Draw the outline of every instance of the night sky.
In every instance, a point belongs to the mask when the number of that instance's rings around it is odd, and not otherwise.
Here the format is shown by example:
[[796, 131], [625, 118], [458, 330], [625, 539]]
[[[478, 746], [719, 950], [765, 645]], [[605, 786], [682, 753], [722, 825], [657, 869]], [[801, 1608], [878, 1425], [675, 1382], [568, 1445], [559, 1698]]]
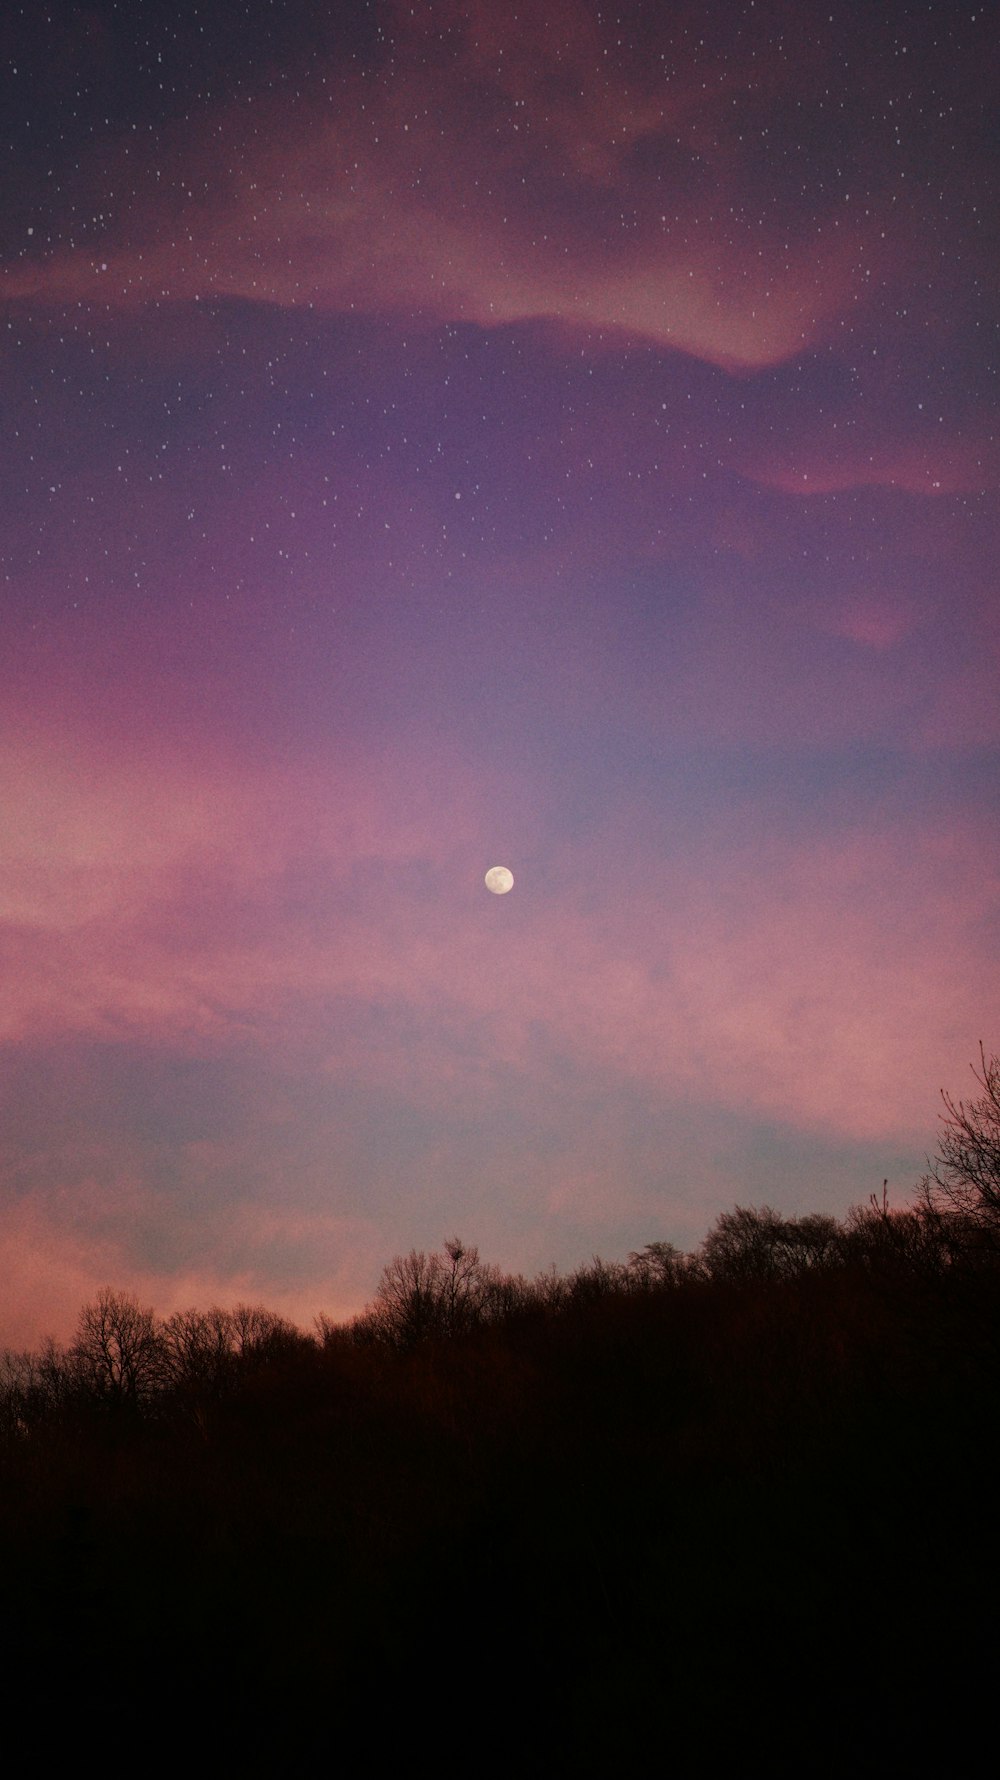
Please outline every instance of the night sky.
[[[905, 1200], [935, 1145], [939, 1087], [967, 1094], [979, 1039], [996, 1048], [998, 692], [996, 349], [998, 16], [989, 6], [785, 0], [675, 4], [267, 4], [265, 0], [25, 0], [0, 21], [3, 353], [0, 674], [0, 1256], [7, 1285], [0, 1342], [69, 1335], [80, 1304], [106, 1282], [160, 1308], [258, 1300], [301, 1321], [360, 1309], [391, 1254], [459, 1235], [506, 1268], [530, 1273], [667, 1239], [689, 1247], [735, 1202], [841, 1214], [883, 1185]], [[514, 871], [510, 895], [485, 890], [492, 864]]]

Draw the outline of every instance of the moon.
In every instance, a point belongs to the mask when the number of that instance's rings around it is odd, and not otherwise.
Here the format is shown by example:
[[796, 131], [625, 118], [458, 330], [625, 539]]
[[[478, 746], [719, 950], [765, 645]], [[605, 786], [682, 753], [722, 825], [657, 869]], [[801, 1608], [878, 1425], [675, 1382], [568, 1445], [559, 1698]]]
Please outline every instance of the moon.
[[492, 866], [485, 875], [485, 885], [493, 894], [500, 895], [508, 893], [513, 887], [514, 880], [512, 872], [506, 866]]

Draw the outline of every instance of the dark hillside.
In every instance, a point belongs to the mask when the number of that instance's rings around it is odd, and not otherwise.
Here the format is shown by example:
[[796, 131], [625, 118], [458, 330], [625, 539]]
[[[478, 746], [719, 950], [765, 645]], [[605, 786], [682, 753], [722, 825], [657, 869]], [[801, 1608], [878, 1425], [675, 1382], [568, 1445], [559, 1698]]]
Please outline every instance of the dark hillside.
[[568, 1280], [490, 1282], [492, 1305], [400, 1341], [384, 1319], [307, 1337], [259, 1311], [257, 1336], [241, 1340], [216, 1316], [213, 1356], [181, 1360], [171, 1325], [152, 1325], [156, 1363], [141, 1389], [97, 1383], [74, 1350], [10, 1364], [4, 1400], [2, 1560], [7, 1628], [20, 1688], [50, 1687], [85, 1711], [110, 1687], [118, 1707], [183, 1738], [204, 1712], [229, 1750], [336, 1754], [354, 1734], [387, 1753], [432, 1734], [545, 1765], [675, 1757], [688, 1765], [737, 1758], [763, 1742], [776, 1760], [810, 1748], [809, 1768], [838, 1767], [857, 1743], [884, 1760], [905, 1740], [970, 1739], [991, 1695], [997, 1562], [982, 1517], [993, 1471], [1000, 1280], [990, 1260], [963, 1263], [916, 1225], [870, 1213], [817, 1262], [781, 1269], [704, 1263], [711, 1246], [670, 1277], [601, 1262]]

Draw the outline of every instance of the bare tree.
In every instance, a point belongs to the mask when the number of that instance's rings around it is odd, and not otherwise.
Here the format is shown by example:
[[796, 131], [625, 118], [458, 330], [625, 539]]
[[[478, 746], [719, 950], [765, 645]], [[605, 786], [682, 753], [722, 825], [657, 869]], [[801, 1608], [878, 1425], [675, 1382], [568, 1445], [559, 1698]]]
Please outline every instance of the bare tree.
[[971, 1225], [991, 1249], [1000, 1243], [1000, 1057], [992, 1055], [988, 1062], [980, 1041], [980, 1071], [971, 1066], [974, 1077], [984, 1093], [970, 1102], [956, 1101], [943, 1089], [942, 1131], [937, 1155], [919, 1187], [920, 1201], [928, 1212], [947, 1218], [956, 1216], [967, 1225]]
[[657, 1287], [676, 1284], [682, 1280], [689, 1270], [689, 1257], [668, 1241], [658, 1240], [646, 1244], [641, 1251], [631, 1251], [628, 1260], [628, 1267], [640, 1285], [646, 1287]]
[[710, 1278], [757, 1278], [774, 1276], [781, 1271], [776, 1252], [780, 1236], [782, 1220], [774, 1209], [766, 1205], [759, 1208], [736, 1206], [733, 1210], [721, 1213], [702, 1243], [699, 1258], [701, 1266]]
[[802, 1273], [813, 1267], [831, 1264], [841, 1254], [842, 1234], [836, 1220], [825, 1214], [810, 1214], [801, 1218], [784, 1218], [768, 1205], [757, 1208], [736, 1206], [731, 1212], [723, 1212], [703, 1242], [697, 1261], [710, 1278], [775, 1278]]
[[209, 1313], [226, 1318], [230, 1329], [233, 1348], [242, 1360], [274, 1357], [299, 1346], [307, 1339], [297, 1327], [287, 1319], [263, 1306], [239, 1303], [229, 1312]]
[[78, 1379], [95, 1395], [113, 1405], [134, 1408], [149, 1399], [166, 1381], [169, 1368], [166, 1348], [154, 1311], [142, 1307], [132, 1295], [103, 1288], [94, 1302], [83, 1309], [69, 1356]]
[[5, 1351], [0, 1358], [0, 1430], [7, 1435], [23, 1435], [58, 1410], [71, 1398], [73, 1389], [72, 1373], [64, 1354], [50, 1338], [39, 1353]]
[[595, 1254], [589, 1263], [584, 1263], [568, 1276], [565, 1282], [567, 1301], [576, 1305], [580, 1305], [598, 1301], [616, 1294], [626, 1293], [635, 1282], [627, 1264], [616, 1261], [607, 1261]]
[[216, 1388], [231, 1374], [236, 1350], [236, 1337], [229, 1312], [214, 1307], [204, 1312], [193, 1309], [174, 1313], [162, 1324], [162, 1335], [172, 1380], [179, 1385], [195, 1385]]
[[467, 1248], [457, 1235], [445, 1241], [441, 1258], [440, 1287], [445, 1326], [450, 1334], [479, 1320], [481, 1315], [481, 1289], [489, 1271], [481, 1261], [477, 1247]]
[[412, 1249], [407, 1256], [395, 1256], [383, 1269], [372, 1306], [359, 1320], [359, 1329], [400, 1348], [410, 1348], [440, 1330], [441, 1320], [439, 1309], [440, 1263], [437, 1257]]
[[500, 1314], [508, 1301], [498, 1269], [481, 1261], [477, 1247], [467, 1247], [457, 1236], [447, 1240], [440, 1255], [411, 1250], [408, 1256], [397, 1256], [384, 1268], [372, 1305], [353, 1324], [356, 1338], [382, 1340], [405, 1350], [435, 1335], [453, 1335]]
[[900, 1289], [909, 1292], [916, 1277], [927, 1283], [941, 1279], [962, 1249], [961, 1220], [954, 1212], [942, 1213], [921, 1201], [914, 1207], [898, 1207], [889, 1204], [887, 1180], [883, 1182], [882, 1196], [870, 1195], [867, 1205], [850, 1207], [844, 1223], [841, 1241], [845, 1261], [861, 1267], [897, 1295]]

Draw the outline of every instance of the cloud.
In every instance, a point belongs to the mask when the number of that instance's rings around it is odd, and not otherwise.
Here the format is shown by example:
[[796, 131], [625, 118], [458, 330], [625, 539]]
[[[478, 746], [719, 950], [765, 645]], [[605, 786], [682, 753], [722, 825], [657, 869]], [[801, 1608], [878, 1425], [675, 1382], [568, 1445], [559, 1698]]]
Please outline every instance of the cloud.
[[257, 92], [202, 113], [193, 127], [145, 152], [133, 135], [89, 174], [96, 205], [114, 190], [115, 229], [92, 247], [42, 241], [2, 276], [7, 298], [118, 307], [225, 297], [278, 305], [358, 312], [396, 310], [490, 326], [548, 317], [589, 332], [620, 331], [735, 369], [775, 364], [802, 351], [846, 301], [855, 283], [856, 235], [819, 228], [797, 242], [755, 210], [756, 171], [748, 176], [733, 106], [762, 105], [761, 70], [751, 53], [724, 59], [666, 25], [642, 54], [623, 55], [595, 10], [501, 22], [476, 6], [425, 19], [398, 12], [393, 57], [374, 79], [367, 69], [325, 71], [278, 98]]
[[804, 498], [824, 496], [862, 488], [884, 488], [932, 498], [962, 494], [982, 494], [997, 487], [1000, 480], [1000, 462], [994, 441], [962, 438], [947, 434], [926, 444], [880, 438], [868, 450], [864, 446], [831, 451], [828, 444], [814, 442], [791, 454], [786, 451], [779, 457], [757, 452], [742, 472], [761, 485]]
[[[487, 1093], [495, 1069], [543, 1074], [560, 1059], [797, 1122], [859, 1136], [900, 1129], [926, 1111], [928, 1073], [966, 1037], [969, 981], [986, 980], [985, 936], [996, 887], [981, 831], [970, 818], [887, 830], [840, 825], [823, 839], [748, 833], [719, 825], [663, 854], [635, 825], [622, 841], [593, 829], [586, 848], [606, 865], [580, 875], [574, 839], [545, 838], [544, 811], [535, 818], [536, 865], [517, 873], [517, 895], [500, 903], [481, 894], [483, 790], [470, 770], [388, 756], [377, 773], [322, 772], [282, 783], [250, 770], [224, 781], [186, 771], [171, 778], [161, 762], [101, 777], [99, 798], [81, 801], [40, 768], [17, 779], [38, 823], [14, 828], [21, 849], [7, 870], [5, 1040], [39, 1044], [74, 1034], [107, 1043], [143, 1041], [197, 1055], [241, 1045], [296, 1059], [296, 1067], [382, 1085], [416, 1104], [454, 1108], [467, 1093]], [[448, 819], [435, 809], [434, 785], [446, 791]]]
[[93, 1189], [79, 1188], [9, 1201], [0, 1210], [0, 1265], [6, 1283], [1, 1344], [14, 1350], [36, 1346], [49, 1334], [62, 1344], [72, 1339], [80, 1309], [105, 1285], [132, 1293], [165, 1317], [177, 1310], [258, 1302], [308, 1329], [321, 1312], [337, 1321], [356, 1313], [370, 1298], [385, 1256], [366, 1220], [252, 1204], [202, 1218], [196, 1234], [196, 1249], [186, 1261], [157, 1264], [137, 1257], [130, 1218], [165, 1216], [154, 1195], [122, 1181], [103, 1194], [104, 1226], [97, 1235], [86, 1223], [98, 1210]]

